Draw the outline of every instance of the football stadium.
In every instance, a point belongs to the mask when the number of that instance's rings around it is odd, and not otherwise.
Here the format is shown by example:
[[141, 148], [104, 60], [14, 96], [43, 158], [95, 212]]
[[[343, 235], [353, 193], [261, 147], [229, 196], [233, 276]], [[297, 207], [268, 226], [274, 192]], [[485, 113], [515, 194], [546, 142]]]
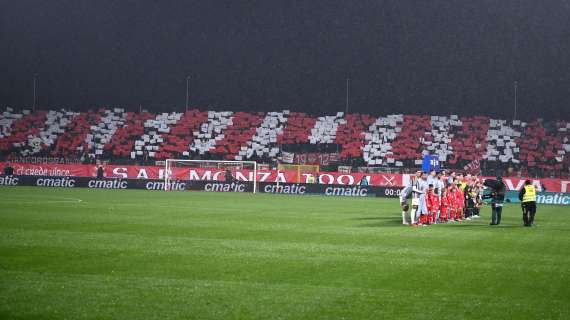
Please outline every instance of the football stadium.
[[234, 2], [54, 2], [23, 1], [7, 4], [0, 14], [1, 38], [0, 119], [0, 319], [570, 319], [570, 221], [570, 77], [569, 7], [564, 1], [540, 5], [527, 1], [493, 3], [384, 1]]

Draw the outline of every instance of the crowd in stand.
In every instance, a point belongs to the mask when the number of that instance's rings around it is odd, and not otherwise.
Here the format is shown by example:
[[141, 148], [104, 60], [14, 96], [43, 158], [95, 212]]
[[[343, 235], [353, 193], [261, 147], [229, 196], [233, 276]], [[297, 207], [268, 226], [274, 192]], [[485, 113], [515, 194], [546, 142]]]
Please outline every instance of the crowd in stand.
[[447, 168], [461, 169], [473, 161], [480, 161], [481, 169], [488, 175], [498, 175], [566, 178], [569, 174], [570, 158], [570, 122], [562, 120], [552, 121], [534, 120], [529, 122], [501, 120], [483, 116], [467, 117], [456, 116], [396, 115], [378, 116], [339, 113], [327, 116], [316, 116], [286, 110], [262, 113], [189, 110], [183, 113], [177, 112], [155, 114], [142, 110], [138, 112], [127, 111], [121, 108], [103, 108], [96, 110], [77, 112], [62, 110], [38, 111], [7, 109], [0, 116], [0, 160], [16, 161], [21, 157], [31, 157], [77, 159], [82, 162], [93, 163], [99, 160], [125, 164], [149, 164], [169, 158], [205, 160], [246, 160], [271, 163], [279, 159], [282, 152], [297, 153], [338, 152], [339, 165], [368, 168], [380, 168], [384, 171], [401, 172], [418, 166], [419, 156], [424, 151], [437, 155]]

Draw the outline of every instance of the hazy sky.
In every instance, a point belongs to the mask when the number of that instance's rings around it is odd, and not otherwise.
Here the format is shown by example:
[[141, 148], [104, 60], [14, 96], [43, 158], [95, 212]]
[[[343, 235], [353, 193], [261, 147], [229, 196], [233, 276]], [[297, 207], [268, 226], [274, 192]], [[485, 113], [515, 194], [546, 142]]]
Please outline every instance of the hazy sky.
[[31, 106], [33, 73], [38, 73], [38, 100], [41, 107], [57, 107], [142, 106], [154, 110], [183, 110], [185, 102], [186, 75], [191, 75], [190, 88], [191, 104], [206, 108], [242, 110], [274, 110], [287, 108], [317, 113], [331, 113], [345, 109], [345, 78], [351, 78], [350, 111], [377, 114], [395, 113], [468, 114], [484, 114], [500, 117], [512, 117], [514, 98], [513, 81], [519, 80], [519, 113], [526, 116], [569, 117], [570, 105], [570, 1], [483, 1], [420, 1], [343, 1], [323, 0], [301, 1], [209, 1], [102, 1], [88, 0], [13, 1], [1, 0], [0, 8], [0, 106]]

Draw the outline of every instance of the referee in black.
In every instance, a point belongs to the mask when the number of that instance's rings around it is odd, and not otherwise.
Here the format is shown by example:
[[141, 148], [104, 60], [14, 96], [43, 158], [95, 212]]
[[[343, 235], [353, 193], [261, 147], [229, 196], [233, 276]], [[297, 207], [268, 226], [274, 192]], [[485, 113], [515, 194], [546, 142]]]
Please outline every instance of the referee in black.
[[526, 180], [524, 185], [521, 189], [519, 193], [519, 198], [522, 202], [523, 220], [525, 227], [530, 227], [533, 225], [536, 212], [536, 188], [532, 184], [530, 180]]

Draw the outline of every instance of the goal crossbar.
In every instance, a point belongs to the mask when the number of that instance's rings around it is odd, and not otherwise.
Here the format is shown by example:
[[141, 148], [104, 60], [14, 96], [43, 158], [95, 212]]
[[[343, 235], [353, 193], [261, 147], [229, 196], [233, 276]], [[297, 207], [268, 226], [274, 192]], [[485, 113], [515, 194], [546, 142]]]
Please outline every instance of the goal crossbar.
[[250, 165], [252, 166], [251, 170], [253, 171], [252, 177], [253, 181], [253, 193], [257, 193], [257, 162], [253, 161], [242, 161], [220, 160], [200, 160], [178, 159], [166, 159], [165, 164], [165, 172], [164, 176], [165, 182], [165, 190], [167, 190], [171, 180], [171, 171], [173, 163], [177, 163], [212, 164], [230, 164], [241, 165], [243, 169], [243, 165]]

